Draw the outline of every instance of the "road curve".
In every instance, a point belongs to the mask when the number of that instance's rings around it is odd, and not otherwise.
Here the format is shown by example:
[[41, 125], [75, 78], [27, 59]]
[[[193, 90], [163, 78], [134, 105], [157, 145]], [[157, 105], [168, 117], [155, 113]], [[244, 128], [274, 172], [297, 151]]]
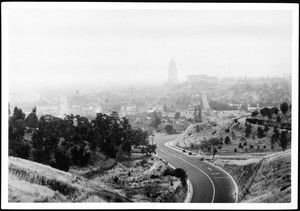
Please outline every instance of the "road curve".
[[188, 175], [189, 179], [192, 184], [193, 188], [193, 195], [190, 203], [235, 203], [235, 188], [234, 183], [230, 177], [224, 172], [218, 168], [213, 165], [206, 162], [201, 161], [193, 155], [189, 155], [173, 148], [165, 145], [168, 142], [174, 139], [174, 136], [155, 136], [154, 142], [157, 146], [157, 154], [168, 162], [176, 168], [181, 168], [185, 169]]

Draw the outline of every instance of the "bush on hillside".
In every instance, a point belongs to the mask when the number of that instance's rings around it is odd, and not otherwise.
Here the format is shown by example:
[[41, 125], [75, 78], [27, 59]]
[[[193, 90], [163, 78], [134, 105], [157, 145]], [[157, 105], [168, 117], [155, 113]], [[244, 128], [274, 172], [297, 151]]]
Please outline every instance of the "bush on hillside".
[[256, 110], [252, 112], [251, 115], [253, 117], [257, 116], [257, 115], [260, 113]]

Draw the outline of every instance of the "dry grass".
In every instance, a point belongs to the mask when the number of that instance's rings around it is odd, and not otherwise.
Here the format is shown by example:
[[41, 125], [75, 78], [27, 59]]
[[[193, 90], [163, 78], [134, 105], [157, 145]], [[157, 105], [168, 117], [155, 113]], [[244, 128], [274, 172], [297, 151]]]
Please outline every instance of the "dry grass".
[[103, 183], [90, 181], [82, 177], [75, 176], [69, 173], [52, 168], [51, 167], [34, 162], [14, 157], [9, 157], [9, 179], [8, 183], [9, 187], [9, 202], [76, 202], [107, 201], [130, 201], [111, 190]]

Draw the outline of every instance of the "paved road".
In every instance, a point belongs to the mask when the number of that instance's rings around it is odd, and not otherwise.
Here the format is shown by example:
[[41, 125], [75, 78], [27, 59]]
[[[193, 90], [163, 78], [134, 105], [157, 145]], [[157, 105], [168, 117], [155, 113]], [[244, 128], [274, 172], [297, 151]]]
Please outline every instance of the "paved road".
[[235, 202], [235, 187], [233, 182], [231, 178], [225, 173], [211, 164], [199, 160], [194, 155], [190, 155], [174, 148], [166, 146], [165, 143], [174, 140], [174, 136], [156, 136], [153, 142], [157, 144], [157, 149], [156, 151], [158, 155], [167, 161], [176, 168], [181, 168], [185, 169], [192, 184], [193, 188], [193, 196], [191, 202], [194, 203], [200, 202], [205, 203], [231, 203]]

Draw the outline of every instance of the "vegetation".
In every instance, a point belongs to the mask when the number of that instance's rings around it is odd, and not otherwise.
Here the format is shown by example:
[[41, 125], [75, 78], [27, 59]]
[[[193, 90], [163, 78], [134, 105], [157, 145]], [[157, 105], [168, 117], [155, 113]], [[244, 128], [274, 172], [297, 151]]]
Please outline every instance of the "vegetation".
[[288, 111], [289, 107], [287, 102], [285, 102], [281, 104], [280, 107], [281, 110], [284, 115], [287, 111]]
[[210, 107], [214, 110], [220, 111], [223, 110], [234, 110], [238, 108], [235, 106], [230, 106], [227, 104], [219, 102], [212, 100], [210, 100], [209, 103]]
[[164, 176], [171, 175], [169, 176], [174, 176], [178, 178], [180, 178], [182, 185], [185, 186], [187, 185], [186, 181], [187, 179], [187, 175], [185, 170], [181, 168], [171, 169], [173, 168], [167, 168], [163, 171], [162, 175]]
[[173, 134], [175, 132], [173, 126], [169, 124], [167, 125], [166, 125], [164, 129], [165, 129], [168, 134]]
[[251, 115], [253, 117], [257, 116], [257, 115], [260, 113], [256, 110], [252, 112]]
[[[82, 117], [78, 115], [68, 115], [63, 119], [47, 115], [42, 115], [39, 120], [36, 115], [36, 107], [25, 119], [25, 115], [20, 108], [15, 107], [13, 115], [9, 117], [9, 155], [27, 159], [51, 166], [61, 170], [68, 171], [70, 165], [85, 166], [90, 162], [91, 152], [102, 151], [107, 157], [116, 158], [117, 154], [122, 154], [126, 156], [130, 156], [132, 146], [144, 145], [148, 145], [147, 141], [148, 133], [141, 130], [132, 129], [127, 118], [120, 119], [116, 112], [109, 115], [98, 113], [95, 119], [89, 121], [86, 117]], [[25, 141], [24, 134], [31, 134], [31, 141]], [[148, 153], [155, 153], [155, 147], [149, 147]]]

